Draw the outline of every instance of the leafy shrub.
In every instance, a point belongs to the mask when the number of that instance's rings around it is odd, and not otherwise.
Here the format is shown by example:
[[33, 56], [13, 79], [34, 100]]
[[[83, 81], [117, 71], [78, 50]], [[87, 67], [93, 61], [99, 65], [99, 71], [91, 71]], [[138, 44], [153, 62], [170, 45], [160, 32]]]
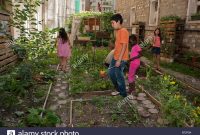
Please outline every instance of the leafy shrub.
[[170, 16], [165, 16], [161, 18], [161, 21], [166, 21], [173, 20], [177, 20], [177, 21], [182, 19], [178, 16], [172, 15], [168, 15]]
[[17, 56], [21, 59], [24, 59], [27, 55], [26, 49], [22, 46], [16, 45], [12, 45], [14, 46], [11, 46], [15, 53], [19, 55]]
[[[28, 116], [26, 118], [26, 122], [28, 126], [37, 126], [41, 127], [39, 126], [46, 127], [52, 127], [59, 123], [60, 123], [60, 118], [53, 112], [48, 110], [38, 109], [30, 109], [29, 112]], [[41, 113], [43, 113], [43, 117], [41, 117]]]

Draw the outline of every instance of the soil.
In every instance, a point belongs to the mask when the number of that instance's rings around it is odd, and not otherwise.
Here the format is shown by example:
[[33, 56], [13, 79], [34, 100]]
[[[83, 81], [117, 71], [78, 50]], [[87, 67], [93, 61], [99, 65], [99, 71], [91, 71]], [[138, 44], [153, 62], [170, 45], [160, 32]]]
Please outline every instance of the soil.
[[157, 124], [157, 120], [159, 115], [151, 115], [150, 117], [146, 118], [141, 117], [138, 113], [132, 110], [133, 105], [131, 108], [127, 103], [120, 108], [124, 111], [119, 111], [117, 105], [117, 101], [121, 101], [118, 99], [113, 99], [113, 97], [108, 98], [103, 96], [99, 102], [88, 101], [82, 102], [74, 102], [73, 105], [73, 127], [155, 127], [159, 124]]

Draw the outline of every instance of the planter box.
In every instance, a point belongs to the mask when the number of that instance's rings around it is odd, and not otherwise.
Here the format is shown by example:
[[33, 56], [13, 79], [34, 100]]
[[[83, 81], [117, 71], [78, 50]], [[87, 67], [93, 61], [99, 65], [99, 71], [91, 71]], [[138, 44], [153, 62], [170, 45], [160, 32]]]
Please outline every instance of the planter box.
[[174, 62], [174, 58], [172, 58], [160, 57], [160, 60], [167, 63], [173, 63]]
[[191, 16], [191, 20], [193, 21], [198, 20], [200, 20], [200, 16]]
[[86, 41], [90, 40], [90, 37], [78, 37], [78, 40], [86, 40]]

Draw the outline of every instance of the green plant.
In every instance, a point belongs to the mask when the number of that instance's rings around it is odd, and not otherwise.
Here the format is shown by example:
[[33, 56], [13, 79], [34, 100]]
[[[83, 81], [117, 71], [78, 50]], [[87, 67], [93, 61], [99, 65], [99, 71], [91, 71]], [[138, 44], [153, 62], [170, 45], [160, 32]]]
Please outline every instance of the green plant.
[[15, 53], [19, 55], [17, 56], [21, 59], [24, 59], [27, 55], [26, 50], [23, 46], [15, 45], [13, 45], [11, 46]]
[[100, 97], [94, 97], [91, 102], [91, 103], [99, 108], [101, 108], [105, 106], [105, 102], [104, 98]]
[[31, 68], [32, 70], [32, 65], [29, 63], [23, 63], [22, 65], [21, 63], [17, 69], [17, 78], [24, 82], [27, 82], [25, 81], [30, 82], [32, 79], [32, 75], [33, 77], [32, 72]]
[[[72, 52], [72, 56], [70, 61], [71, 65], [76, 65], [78, 66], [73, 66], [70, 76], [70, 83], [72, 87], [71, 86], [70, 93], [73, 94], [78, 93], [86, 91], [90, 91], [107, 90], [111, 88], [112, 88], [112, 86], [111, 82], [107, 79], [102, 79], [99, 75], [99, 71], [103, 69], [103, 63], [104, 59], [108, 53], [108, 50], [106, 49], [96, 48], [95, 55], [95, 57], [91, 46], [85, 46], [87, 47], [83, 47], [73, 48]], [[82, 61], [81, 64], [77, 64], [80, 59], [81, 57], [82, 59], [83, 54], [87, 54], [87, 58]]]
[[132, 106], [132, 107], [129, 108], [125, 115], [125, 119], [128, 125], [131, 125], [132, 123], [136, 123], [140, 122], [140, 117], [136, 108]]
[[168, 58], [169, 57], [170, 58], [174, 56], [174, 52], [175, 52], [177, 46], [174, 44], [163, 44], [161, 47], [161, 51], [163, 54], [163, 56]]
[[200, 57], [200, 54], [193, 51], [188, 51], [184, 53], [184, 57], [188, 60], [192, 60], [193, 57], [197, 57], [196, 58]]
[[161, 18], [161, 21], [167, 21], [172, 20], [176, 20], [177, 21], [182, 19], [178, 16], [172, 15], [168, 15], [170, 16], [165, 16]]
[[187, 125], [192, 123], [192, 119], [191, 110], [193, 110], [193, 107], [189, 104], [186, 101], [185, 97], [178, 95], [175, 94], [173, 97], [173, 95], [169, 96], [169, 98], [164, 104], [163, 102], [162, 110], [165, 116], [163, 117], [172, 125], [170, 126], [182, 127], [187, 126]]
[[[20, 36], [19, 38], [15, 40], [15, 46], [13, 47], [16, 51], [20, 52], [20, 57], [22, 57], [26, 54], [24, 52], [26, 51], [27, 56], [28, 60], [32, 61], [32, 62], [36, 63], [40, 60], [44, 60], [46, 56], [54, 51], [54, 41], [53, 35], [59, 29], [51, 29], [53, 30], [46, 29], [43, 31], [38, 31], [35, 27], [38, 23], [35, 17], [35, 13], [37, 13], [37, 7], [40, 6], [41, 2], [40, 0], [25, 0], [23, 3], [24, 8], [21, 9], [19, 8], [20, 4], [19, 2], [16, 2], [16, 4], [12, 5], [13, 9], [12, 15], [13, 19], [11, 20], [10, 25], [20, 30]], [[27, 22], [31, 22], [29, 23], [33, 26], [30, 28], [26, 28], [24, 24]]]
[[119, 115], [118, 115], [114, 113], [114, 114], [111, 115], [111, 119], [113, 122], [117, 120], [119, 117]]
[[199, 127], [200, 125], [200, 107], [197, 107], [195, 108], [191, 111], [194, 121], [193, 120], [194, 126]]
[[[52, 111], [40, 109], [30, 109], [29, 112], [28, 116], [26, 118], [26, 122], [28, 126], [43, 126], [43, 127], [45, 126], [50, 127], [54, 126], [59, 123], [60, 123], [60, 118], [54, 113]], [[41, 115], [39, 114], [43, 113], [43, 117], [41, 117]]]
[[194, 13], [196, 14], [192, 14], [191, 19], [192, 20], [200, 20], [200, 13]]
[[82, 33], [83, 33], [84, 23], [84, 21], [83, 20], [87, 18], [99, 18], [101, 20], [100, 24], [101, 22], [101, 26], [103, 30], [104, 31], [105, 31], [109, 33], [112, 33], [113, 32], [113, 28], [111, 26], [110, 19], [113, 14], [112, 12], [106, 12], [102, 13], [98, 12], [93, 12], [87, 11], [85, 12], [74, 14], [71, 16], [69, 18], [66, 23], [67, 27], [69, 32], [71, 32], [72, 25], [73, 21], [73, 17], [77, 17], [81, 19], [81, 22], [79, 32]]
[[5, 1], [1, 1], [0, 10], [1, 11], [2, 10], [6, 10], [5, 7]]
[[152, 75], [152, 71], [151, 67], [147, 67], [146, 70], [146, 78], [149, 79]]

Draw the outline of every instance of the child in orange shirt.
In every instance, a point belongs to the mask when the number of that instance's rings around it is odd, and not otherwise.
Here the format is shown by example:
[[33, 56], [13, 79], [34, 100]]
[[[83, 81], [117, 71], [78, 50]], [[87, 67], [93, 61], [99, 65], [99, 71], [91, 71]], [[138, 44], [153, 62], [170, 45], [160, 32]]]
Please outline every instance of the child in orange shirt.
[[122, 97], [126, 97], [127, 96], [125, 82], [123, 70], [124, 70], [126, 63], [129, 58], [128, 57], [128, 51], [129, 35], [128, 31], [124, 28], [122, 27], [123, 19], [121, 15], [120, 14], [116, 14], [111, 17], [112, 28], [113, 27], [116, 31], [116, 35], [114, 53], [114, 58], [113, 58], [109, 67], [109, 75], [112, 82], [117, 91], [116, 92], [112, 92], [112, 95], [116, 95], [120, 94]]

